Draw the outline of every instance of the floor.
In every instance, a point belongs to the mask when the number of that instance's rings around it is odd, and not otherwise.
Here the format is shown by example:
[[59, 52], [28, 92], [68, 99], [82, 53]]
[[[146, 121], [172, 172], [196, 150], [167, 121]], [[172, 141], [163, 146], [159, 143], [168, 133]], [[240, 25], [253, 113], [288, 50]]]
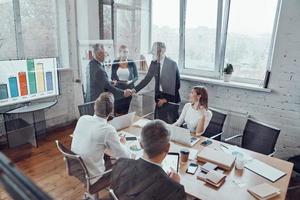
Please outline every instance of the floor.
[[[14, 161], [19, 169], [54, 199], [82, 199], [83, 194], [84, 190], [83, 184], [73, 177], [69, 177], [66, 173], [65, 164], [61, 155], [58, 151], [55, 144], [55, 140], [60, 140], [65, 146], [70, 146], [71, 139], [69, 135], [72, 134], [73, 126], [69, 126], [69, 127], [55, 131], [55, 133], [51, 133], [45, 138], [40, 140], [38, 144], [40, 146], [37, 148], [32, 147], [29, 145], [24, 145], [20, 147], [12, 149], [6, 149], [3, 151], [10, 159]], [[0, 191], [0, 199], [2, 200], [11, 199], [1, 188]]]
[[[34, 148], [29, 145], [24, 145], [20, 147], [12, 149], [5, 149], [3, 151], [9, 158], [15, 162], [18, 168], [54, 199], [82, 199], [84, 188], [82, 184], [76, 179], [67, 175], [64, 162], [62, 156], [58, 151], [55, 144], [55, 140], [61, 141], [64, 145], [69, 146], [71, 141], [70, 135], [72, 132], [74, 125], [70, 125], [70, 126], [50, 132], [46, 138], [39, 140], [39, 148]], [[287, 198], [289, 200], [295, 200], [300, 199], [300, 187], [299, 189], [288, 191]], [[0, 199], [2, 200], [12, 199], [0, 188]], [[293, 178], [290, 184], [291, 186], [300, 185], [300, 176], [296, 176], [299, 178]], [[105, 192], [99, 195], [108, 195]]]

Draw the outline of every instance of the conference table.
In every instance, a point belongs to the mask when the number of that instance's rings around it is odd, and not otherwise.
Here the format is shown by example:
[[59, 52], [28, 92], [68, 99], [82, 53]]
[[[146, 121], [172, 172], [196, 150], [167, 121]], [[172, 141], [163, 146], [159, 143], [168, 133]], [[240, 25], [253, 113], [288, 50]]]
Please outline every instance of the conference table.
[[[285, 199], [286, 194], [293, 167], [292, 163], [276, 158], [272, 157], [248, 150], [242, 148], [242, 151], [246, 153], [250, 156], [282, 171], [287, 174], [275, 182], [270, 181], [245, 168], [242, 170], [238, 170], [234, 167], [229, 171], [224, 172], [227, 176], [225, 183], [218, 189], [208, 185], [203, 181], [197, 179], [197, 175], [200, 170], [200, 166], [198, 167], [197, 172], [193, 175], [187, 174], [186, 171], [188, 166], [191, 162], [202, 165], [205, 163], [198, 162], [196, 159], [187, 161], [186, 163], [180, 163], [179, 172], [181, 179], [181, 183], [184, 187], [187, 194], [191, 196], [195, 197], [199, 199], [229, 199], [231, 200], [236, 199], [240, 200], [247, 199], [255, 199], [247, 190], [249, 187], [258, 185], [265, 182], [271, 185], [280, 189], [280, 195], [277, 196], [271, 199], [273, 200], [278, 199]], [[178, 143], [171, 142], [170, 152], [178, 152], [183, 148], [188, 148], [197, 150], [198, 152], [205, 148], [211, 148], [222, 151], [220, 147], [221, 144], [225, 145], [226, 144], [212, 139], [211, 145], [205, 147], [200, 144], [208, 138], [204, 137], [200, 137], [200, 141], [192, 147], [187, 147]], [[121, 130], [136, 136], [140, 136], [141, 128], [132, 126]], [[139, 119], [138, 116], [135, 121]]]

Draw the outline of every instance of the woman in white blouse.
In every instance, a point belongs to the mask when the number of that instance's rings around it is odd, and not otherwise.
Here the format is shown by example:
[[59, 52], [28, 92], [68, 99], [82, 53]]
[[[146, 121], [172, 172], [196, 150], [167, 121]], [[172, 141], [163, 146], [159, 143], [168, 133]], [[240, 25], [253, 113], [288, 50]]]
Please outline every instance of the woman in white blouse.
[[174, 124], [174, 125], [179, 126], [184, 125], [182, 124], [186, 123], [187, 127], [191, 132], [196, 134], [198, 136], [202, 135], [205, 131], [212, 117], [212, 113], [208, 108], [208, 95], [207, 91], [205, 87], [197, 86], [195, 86], [192, 90], [190, 94], [190, 103], [186, 103], [179, 118]]

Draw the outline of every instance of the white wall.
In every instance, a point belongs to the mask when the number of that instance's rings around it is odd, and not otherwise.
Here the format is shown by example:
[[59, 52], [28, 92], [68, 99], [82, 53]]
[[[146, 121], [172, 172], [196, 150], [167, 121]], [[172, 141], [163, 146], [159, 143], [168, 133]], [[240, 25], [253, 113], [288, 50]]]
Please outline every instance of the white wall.
[[[250, 115], [257, 119], [281, 129], [281, 132], [277, 144], [277, 156], [282, 157], [288, 157], [294, 154], [300, 154], [300, 0], [283, 0], [282, 5], [282, 9], [280, 15], [277, 35], [275, 44], [271, 76], [269, 86], [272, 90], [272, 93], [257, 92], [248, 90], [232, 88], [222, 86], [207, 84], [203, 84], [208, 88], [209, 94], [209, 105], [213, 107], [223, 108], [240, 112], [249, 112]], [[186, 98], [192, 86], [202, 84], [198, 82], [182, 81], [182, 85], [181, 92], [183, 99]]]

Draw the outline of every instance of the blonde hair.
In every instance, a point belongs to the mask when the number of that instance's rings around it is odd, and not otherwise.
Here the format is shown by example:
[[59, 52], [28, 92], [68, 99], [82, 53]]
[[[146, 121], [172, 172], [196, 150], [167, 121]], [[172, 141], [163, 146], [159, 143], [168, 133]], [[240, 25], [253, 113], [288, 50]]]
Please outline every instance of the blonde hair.
[[113, 112], [114, 106], [114, 97], [112, 93], [108, 92], [104, 92], [96, 99], [94, 107], [95, 116], [96, 114], [99, 117], [106, 118]]

